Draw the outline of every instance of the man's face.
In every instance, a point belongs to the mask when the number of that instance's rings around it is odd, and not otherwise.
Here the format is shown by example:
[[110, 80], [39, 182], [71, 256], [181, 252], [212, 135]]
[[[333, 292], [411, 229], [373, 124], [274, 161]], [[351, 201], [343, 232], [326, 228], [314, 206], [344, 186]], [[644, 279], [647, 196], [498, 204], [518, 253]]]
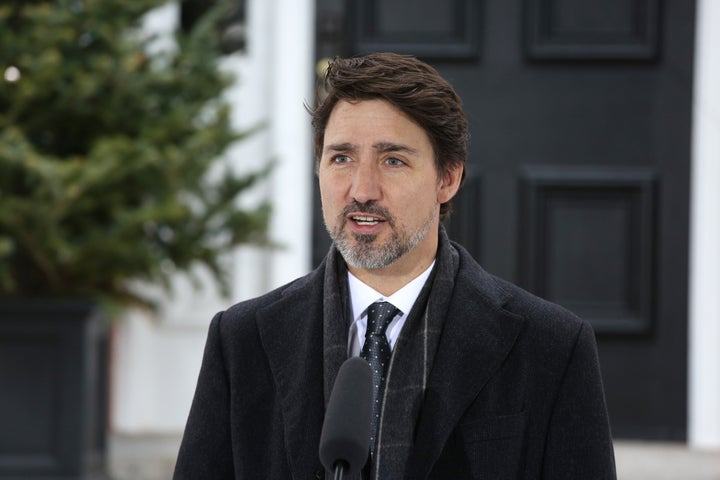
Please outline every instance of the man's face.
[[419, 264], [425, 269], [435, 255], [437, 246], [437, 230], [439, 223], [439, 205], [454, 196], [459, 182], [441, 178], [436, 170], [433, 148], [425, 131], [395, 107], [383, 100], [366, 100], [352, 103], [342, 100], [335, 106], [327, 123], [318, 173], [325, 225], [333, 240], [349, 266], [360, 269], [380, 269], [391, 266], [407, 269]]

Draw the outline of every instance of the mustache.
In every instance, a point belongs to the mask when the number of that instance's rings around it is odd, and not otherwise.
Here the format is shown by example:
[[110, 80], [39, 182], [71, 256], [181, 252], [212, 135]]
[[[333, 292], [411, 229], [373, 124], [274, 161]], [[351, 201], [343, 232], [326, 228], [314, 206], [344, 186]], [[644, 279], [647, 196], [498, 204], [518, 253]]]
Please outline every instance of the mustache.
[[341, 215], [344, 218], [353, 212], [358, 213], [370, 214], [380, 216], [386, 219], [391, 225], [394, 223], [394, 219], [389, 210], [382, 206], [377, 204], [377, 202], [373, 200], [361, 203], [355, 200], [343, 208]]

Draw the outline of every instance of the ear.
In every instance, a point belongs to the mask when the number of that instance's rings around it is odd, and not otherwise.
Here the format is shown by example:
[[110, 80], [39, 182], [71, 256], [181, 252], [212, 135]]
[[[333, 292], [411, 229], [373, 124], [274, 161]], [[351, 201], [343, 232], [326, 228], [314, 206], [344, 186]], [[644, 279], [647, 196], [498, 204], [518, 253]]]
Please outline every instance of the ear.
[[464, 169], [464, 165], [457, 163], [459, 164], [452, 164], [448, 166], [441, 180], [440, 187], [438, 191], [437, 199], [439, 204], [445, 203], [451, 200], [455, 195], [459, 189], [462, 181]]

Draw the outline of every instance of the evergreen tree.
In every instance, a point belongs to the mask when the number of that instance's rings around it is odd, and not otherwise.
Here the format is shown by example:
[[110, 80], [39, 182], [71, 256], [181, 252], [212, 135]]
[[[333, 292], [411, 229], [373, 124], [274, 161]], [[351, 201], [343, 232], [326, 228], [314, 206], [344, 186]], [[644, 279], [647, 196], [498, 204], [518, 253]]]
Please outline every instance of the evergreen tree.
[[229, 291], [221, 255], [244, 243], [264, 243], [269, 211], [267, 203], [251, 209], [238, 207], [238, 197], [268, 171], [239, 176], [228, 168], [223, 174], [210, 177], [230, 145], [248, 133], [231, 129], [228, 106], [220, 96], [232, 79], [217, 68], [219, 49], [217, 22], [223, 9], [214, 9], [202, 17], [190, 31], [177, 31], [174, 51], [151, 51], [152, 38], [140, 31], [140, 21], [147, 12], [161, 4], [162, 0], [22, 0], [0, 3], [0, 159], [0, 297], [82, 297], [109, 301], [114, 304], [147, 303], [149, 299], [131, 288], [131, 279], [169, 286], [173, 271], [189, 272], [193, 264], [208, 266], [225, 294]]

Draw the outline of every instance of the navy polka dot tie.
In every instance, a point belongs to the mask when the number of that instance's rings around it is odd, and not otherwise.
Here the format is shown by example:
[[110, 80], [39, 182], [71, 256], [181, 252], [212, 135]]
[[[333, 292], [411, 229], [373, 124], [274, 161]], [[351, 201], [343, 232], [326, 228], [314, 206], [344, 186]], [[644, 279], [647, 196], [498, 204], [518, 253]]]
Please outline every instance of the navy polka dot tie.
[[368, 362], [372, 370], [373, 388], [373, 397], [370, 450], [374, 455], [377, 439], [385, 378], [391, 355], [391, 350], [385, 332], [392, 319], [401, 311], [388, 302], [376, 302], [368, 307], [366, 337], [360, 356]]

